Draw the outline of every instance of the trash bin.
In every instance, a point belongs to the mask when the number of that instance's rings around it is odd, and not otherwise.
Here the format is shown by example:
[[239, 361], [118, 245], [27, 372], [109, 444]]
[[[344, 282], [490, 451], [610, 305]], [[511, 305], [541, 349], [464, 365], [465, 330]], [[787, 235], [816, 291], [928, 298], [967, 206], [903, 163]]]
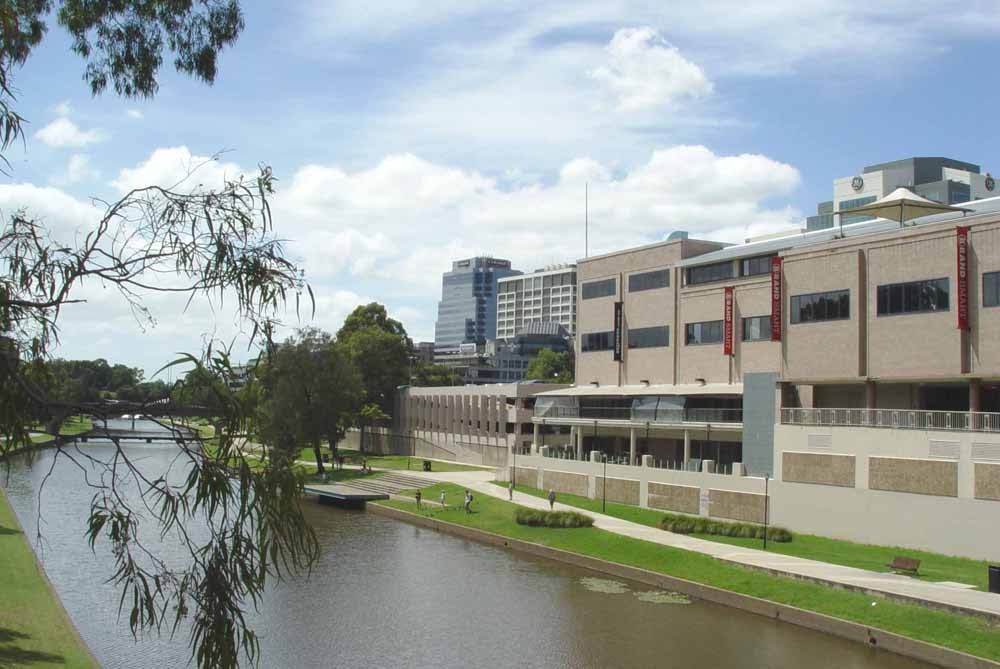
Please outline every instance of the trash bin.
[[1000, 594], [1000, 565], [990, 565], [988, 568], [988, 590], [992, 593]]
[[432, 468], [431, 461], [429, 460], [424, 460], [423, 463], [423, 471], [428, 472], [432, 471], [431, 466]]

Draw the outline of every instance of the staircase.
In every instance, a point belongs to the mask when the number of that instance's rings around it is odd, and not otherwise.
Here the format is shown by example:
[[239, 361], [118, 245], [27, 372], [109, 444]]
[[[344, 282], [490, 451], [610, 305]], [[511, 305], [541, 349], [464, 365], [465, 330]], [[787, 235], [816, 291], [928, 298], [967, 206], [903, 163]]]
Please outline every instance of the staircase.
[[375, 478], [352, 479], [338, 484], [338, 487], [354, 489], [372, 494], [378, 494], [393, 495], [405, 490], [410, 490], [428, 487], [438, 482], [433, 480], [389, 472]]

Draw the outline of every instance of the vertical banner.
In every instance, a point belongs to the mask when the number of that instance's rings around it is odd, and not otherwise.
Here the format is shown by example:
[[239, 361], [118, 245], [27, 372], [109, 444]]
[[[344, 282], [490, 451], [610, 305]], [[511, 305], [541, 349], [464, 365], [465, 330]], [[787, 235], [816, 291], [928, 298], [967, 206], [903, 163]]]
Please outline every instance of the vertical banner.
[[734, 299], [734, 287], [726, 287], [724, 294], [724, 334], [723, 338], [724, 348], [724, 355], [729, 356], [733, 355], [733, 321]]
[[613, 345], [614, 361], [622, 361], [623, 337], [623, 302], [619, 301], [614, 303], [614, 338]]
[[775, 256], [771, 258], [770, 272], [771, 308], [770, 327], [771, 325], [771, 341], [781, 341], [782, 337], [782, 307], [783, 303], [782, 296], [782, 257]]
[[968, 253], [968, 226], [958, 226], [956, 230], [957, 236], [956, 240], [957, 260], [957, 326], [959, 330], [969, 330], [969, 276]]

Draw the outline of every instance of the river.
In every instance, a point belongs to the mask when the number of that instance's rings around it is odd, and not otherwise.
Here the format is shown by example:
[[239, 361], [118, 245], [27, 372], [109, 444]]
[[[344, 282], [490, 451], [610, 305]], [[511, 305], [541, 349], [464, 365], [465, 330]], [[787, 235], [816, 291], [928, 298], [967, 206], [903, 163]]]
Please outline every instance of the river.
[[[452, 537], [363, 511], [346, 511], [308, 501], [304, 508], [322, 544], [322, 555], [311, 573], [273, 584], [258, 611], [248, 616], [261, 637], [262, 668], [351, 667], [779, 667], [821, 669], [915, 669], [926, 665], [865, 646], [706, 602], [676, 603], [670, 597], [651, 596], [650, 587]], [[77, 628], [103, 666], [111, 668], [158, 669], [187, 666], [190, 657], [186, 637], [148, 637], [134, 642], [125, 619], [117, 620], [118, 590], [104, 582], [113, 564], [105, 543], [92, 553], [82, 535], [91, 497], [78, 468], [66, 459], [58, 459], [41, 497], [44, 542], [41, 554], [47, 572]], [[33, 539], [39, 510], [39, 484], [52, 465], [53, 452], [42, 452], [31, 466], [16, 462], [7, 480], [0, 479], [28, 536]], [[129, 457], [140, 458], [146, 471], [164, 471], [177, 452], [173, 445], [129, 445]], [[93, 443], [83, 447], [93, 457], [106, 458], [113, 452], [111, 446]]]

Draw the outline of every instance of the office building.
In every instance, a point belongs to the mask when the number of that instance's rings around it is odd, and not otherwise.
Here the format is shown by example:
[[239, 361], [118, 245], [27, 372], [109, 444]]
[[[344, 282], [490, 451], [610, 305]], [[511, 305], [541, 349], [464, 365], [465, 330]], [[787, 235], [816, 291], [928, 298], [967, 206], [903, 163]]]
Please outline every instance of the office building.
[[576, 315], [576, 265], [565, 264], [540, 269], [528, 274], [502, 279], [498, 282], [497, 295], [497, 339], [511, 340], [531, 324], [548, 323], [559, 323], [572, 337], [575, 333]]
[[833, 199], [817, 204], [817, 214], [807, 218], [806, 229], [812, 231], [869, 220], [871, 216], [858, 216], [842, 215], [843, 220], [837, 221], [835, 212], [848, 210], [866, 205], [884, 197], [899, 187], [905, 187], [924, 197], [945, 204], [955, 204], [993, 197], [998, 194], [994, 178], [988, 173], [982, 174], [978, 165], [942, 157], [916, 157], [863, 167], [861, 174], [836, 179], [833, 184]]
[[442, 292], [435, 329], [435, 354], [439, 356], [459, 353], [460, 344], [482, 344], [496, 337], [497, 295], [497, 283], [502, 278], [522, 274], [517, 270], [512, 270], [510, 260], [487, 257], [476, 257], [452, 262], [452, 271], [444, 273], [442, 281]]

